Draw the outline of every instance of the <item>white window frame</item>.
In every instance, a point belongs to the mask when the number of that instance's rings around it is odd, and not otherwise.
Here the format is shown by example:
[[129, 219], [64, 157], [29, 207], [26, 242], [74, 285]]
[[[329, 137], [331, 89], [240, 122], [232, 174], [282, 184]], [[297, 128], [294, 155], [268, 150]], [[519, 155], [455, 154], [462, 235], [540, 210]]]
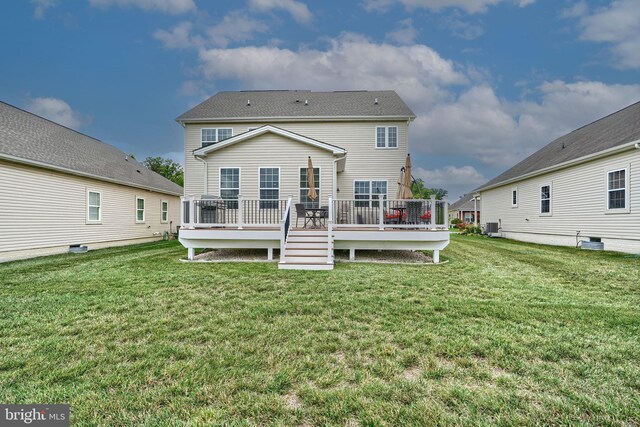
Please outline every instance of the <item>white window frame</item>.
[[[225, 138], [225, 140], [230, 138], [233, 137], [233, 128], [226, 128], [228, 127], [220, 128], [215, 128], [205, 127], [200, 129], [201, 135], [201, 147], [202, 147], [214, 144], [220, 142], [219, 133], [220, 130], [230, 130], [231, 134], [229, 138]], [[204, 141], [203, 134], [205, 130], [214, 130], [215, 132], [215, 140], [213, 141]]]
[[[276, 209], [278, 204], [278, 200], [280, 200], [280, 193], [282, 185], [282, 178], [281, 171], [279, 166], [260, 166], [258, 169], [258, 189], [259, 209], [275, 209], [273, 208], [262, 208], [262, 201], [275, 201]], [[261, 188], [261, 169], [278, 169], [278, 186], [277, 191], [278, 191], [276, 199], [261, 199], [261, 190], [274, 190], [274, 188]]]
[[[630, 201], [629, 192], [630, 187], [629, 182], [630, 178], [629, 169], [631, 168], [627, 165], [613, 169], [607, 170], [605, 174], [605, 213], [607, 214], [630, 213], [629, 204]], [[625, 208], [609, 208], [609, 196], [611, 191], [618, 191], [623, 189], [625, 193]], [[613, 190], [609, 188], [609, 174], [620, 171], [624, 171], [625, 175], [625, 184], [624, 188], [614, 189]]]
[[[315, 167], [314, 165], [314, 169], [318, 169], [319, 170], [318, 181], [315, 183], [316, 185], [318, 197], [315, 203], [317, 203], [319, 208], [320, 204], [321, 198], [321, 185], [320, 185], [322, 177], [322, 169], [319, 167]], [[301, 196], [302, 190], [309, 190], [309, 188], [304, 188], [300, 186], [300, 178], [302, 169], [309, 169], [307, 168], [309, 167], [305, 166], [303, 167], [299, 167], [298, 180], [298, 195], [299, 203], [304, 203], [302, 200]]]
[[[240, 195], [242, 175], [242, 172], [240, 167], [230, 166], [226, 166], [224, 167], [220, 167], [218, 173], [218, 187], [219, 191], [218, 193], [222, 198], [222, 190], [235, 190], [235, 188], [222, 188], [221, 183], [222, 185], [222, 172], [221, 174], [222, 169], [237, 169], [238, 171], [238, 195]], [[259, 180], [259, 175], [258, 178]]]
[[[384, 194], [383, 200], [388, 200], [389, 196], [389, 187], [387, 179], [353, 179], [353, 191], [354, 207], [356, 202], [368, 202], [368, 208], [374, 207], [372, 203], [378, 201], [377, 197], [375, 200], [373, 197], [374, 194], [378, 196], [380, 194]], [[369, 182], [369, 199], [356, 199], [356, 182]], [[373, 193], [373, 189], [372, 182], [386, 182], [386, 193], [378, 193]]]
[[[95, 190], [87, 189], [86, 194], [86, 204], [87, 208], [86, 213], [86, 224], [102, 224], [102, 192]], [[90, 193], [94, 193], [98, 194], [100, 199], [100, 204], [96, 207], [98, 207], [98, 219], [96, 220], [90, 218], [90, 208], [96, 206], [90, 204]]]
[[[135, 222], [138, 223], [145, 223], [146, 217], [146, 202], [144, 197], [136, 196], [135, 201]], [[139, 199], [143, 201], [143, 205], [142, 214], [143, 219], [141, 220], [138, 219], [138, 211], [140, 210], [138, 207], [138, 203]]]
[[[511, 206], [512, 208], [516, 208], [518, 207], [519, 197], [519, 193], [517, 185], [516, 187], [512, 187], [511, 192]], [[514, 192], [515, 194], [515, 204], [514, 201]]]
[[[374, 144], [376, 149], [397, 149], [399, 146], [399, 137], [398, 126], [376, 126], [374, 134], [375, 135], [374, 140]], [[395, 146], [389, 146], [389, 129], [394, 127], [396, 137]], [[384, 146], [378, 146], [378, 129], [385, 129], [384, 135]]]
[[[539, 186], [538, 199], [539, 197], [539, 212], [540, 216], [552, 216], [553, 212], [553, 187], [551, 182], [547, 183], [544, 183]], [[542, 188], [548, 186], [549, 188], [549, 212], [542, 212], [542, 201], [543, 203], [542, 194]], [[543, 199], [546, 200], [548, 199]]]
[[[163, 223], [168, 223], [169, 213], [169, 202], [166, 200], [161, 200], [160, 207], [161, 207], [160, 216], [160, 222]], [[165, 211], [163, 208], [165, 203], [166, 203], [167, 208]], [[164, 219], [165, 215], [166, 213], [166, 219], [165, 217]]]

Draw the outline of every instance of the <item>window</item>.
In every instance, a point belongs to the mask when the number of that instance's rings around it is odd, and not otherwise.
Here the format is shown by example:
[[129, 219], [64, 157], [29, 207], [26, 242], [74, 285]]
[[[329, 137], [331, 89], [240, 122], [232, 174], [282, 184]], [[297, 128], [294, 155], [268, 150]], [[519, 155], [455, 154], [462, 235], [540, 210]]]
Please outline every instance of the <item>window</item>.
[[378, 198], [381, 193], [386, 200], [387, 197], [387, 181], [369, 181], [359, 180], [354, 182], [354, 195], [356, 200], [363, 200], [355, 202], [355, 207], [378, 207]]
[[464, 217], [464, 222], [469, 223], [474, 222], [474, 214], [470, 212], [465, 212]]
[[308, 168], [300, 168], [299, 187], [300, 185], [300, 203], [304, 204], [306, 208], [318, 208], [320, 201], [320, 168], [313, 168], [314, 179], [315, 189], [318, 197], [314, 200], [311, 200], [308, 196], [308, 192], [310, 188], [307, 175]]
[[274, 209], [278, 208], [279, 192], [279, 168], [260, 168], [259, 171], [260, 186], [259, 190], [260, 194], [260, 209]]
[[540, 187], [540, 214], [551, 214], [551, 185], [544, 185]]
[[397, 127], [376, 127], [376, 148], [398, 148], [397, 133]]
[[88, 191], [87, 200], [87, 222], [101, 222], [101, 193], [94, 191]]
[[233, 136], [233, 132], [232, 128], [202, 128], [201, 131], [201, 142], [203, 147], [222, 141], [229, 138]]
[[166, 201], [161, 201], [161, 223], [167, 223], [168, 221], [168, 202]]
[[511, 196], [511, 206], [513, 207], [517, 207], [518, 205], [518, 188], [516, 187], [512, 189]]
[[628, 207], [627, 196], [628, 196], [627, 177], [627, 168], [610, 171], [607, 174], [607, 210], [620, 212], [623, 211], [627, 211]]
[[[240, 189], [240, 168], [220, 168], [220, 195], [223, 200], [237, 200]], [[232, 202], [227, 202], [226, 206], [230, 209], [238, 209], [238, 202]]]
[[144, 198], [136, 197], [136, 222], [141, 223], [145, 222], [145, 200]]

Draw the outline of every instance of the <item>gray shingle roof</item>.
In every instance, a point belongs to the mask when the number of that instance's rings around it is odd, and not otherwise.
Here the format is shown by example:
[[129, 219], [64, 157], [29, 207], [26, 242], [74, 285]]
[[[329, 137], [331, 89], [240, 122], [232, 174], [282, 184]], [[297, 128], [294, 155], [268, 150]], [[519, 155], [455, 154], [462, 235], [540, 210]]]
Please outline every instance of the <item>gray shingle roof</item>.
[[0, 156], [6, 155], [27, 161], [41, 163], [54, 168], [63, 168], [84, 175], [89, 175], [135, 187], [155, 190], [160, 192], [179, 195], [183, 193], [182, 187], [147, 169], [141, 164], [130, 158], [123, 152], [112, 146], [43, 118], [0, 101]]
[[[463, 211], [473, 211], [474, 209], [473, 197], [474, 191], [466, 194], [461, 198], [455, 202], [450, 204], [449, 209], [450, 211], [454, 210]], [[480, 210], [480, 199], [477, 203], [477, 209]]]
[[640, 101], [625, 108], [571, 132], [557, 139], [490, 181], [478, 188], [480, 190], [531, 173], [569, 161], [617, 147], [640, 139]]
[[[415, 114], [394, 91], [344, 91], [328, 92], [294, 91], [279, 90], [281, 91], [256, 91], [220, 92], [178, 117], [177, 121], [182, 122], [212, 120], [229, 118], [234, 119], [269, 118], [297, 118], [308, 117], [312, 118], [333, 117], [390, 117], [415, 118]], [[246, 105], [249, 100], [251, 105]]]

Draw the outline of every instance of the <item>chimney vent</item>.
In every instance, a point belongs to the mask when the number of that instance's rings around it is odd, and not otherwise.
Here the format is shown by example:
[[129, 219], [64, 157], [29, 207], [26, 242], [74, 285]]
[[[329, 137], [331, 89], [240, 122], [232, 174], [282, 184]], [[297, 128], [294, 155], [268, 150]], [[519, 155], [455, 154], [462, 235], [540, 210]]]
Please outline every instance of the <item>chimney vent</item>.
[[375, 98], [374, 103], [374, 104], [378, 105], [378, 98]]
[[251, 104], [249, 98], [247, 101], [247, 106], [250, 106]]
[[305, 100], [305, 106], [309, 105], [308, 104], [308, 100]]

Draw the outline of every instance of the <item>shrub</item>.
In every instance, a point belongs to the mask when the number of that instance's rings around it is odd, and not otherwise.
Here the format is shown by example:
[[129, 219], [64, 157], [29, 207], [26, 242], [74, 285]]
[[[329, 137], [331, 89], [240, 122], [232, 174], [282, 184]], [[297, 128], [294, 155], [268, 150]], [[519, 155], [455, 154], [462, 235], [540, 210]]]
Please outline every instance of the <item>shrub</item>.
[[450, 223], [453, 225], [457, 225], [461, 223], [463, 221], [459, 218], [455, 218], [450, 221]]
[[460, 234], [465, 235], [478, 235], [482, 234], [482, 230], [480, 226], [476, 226], [470, 223], [461, 223], [457, 225], [460, 230]]

